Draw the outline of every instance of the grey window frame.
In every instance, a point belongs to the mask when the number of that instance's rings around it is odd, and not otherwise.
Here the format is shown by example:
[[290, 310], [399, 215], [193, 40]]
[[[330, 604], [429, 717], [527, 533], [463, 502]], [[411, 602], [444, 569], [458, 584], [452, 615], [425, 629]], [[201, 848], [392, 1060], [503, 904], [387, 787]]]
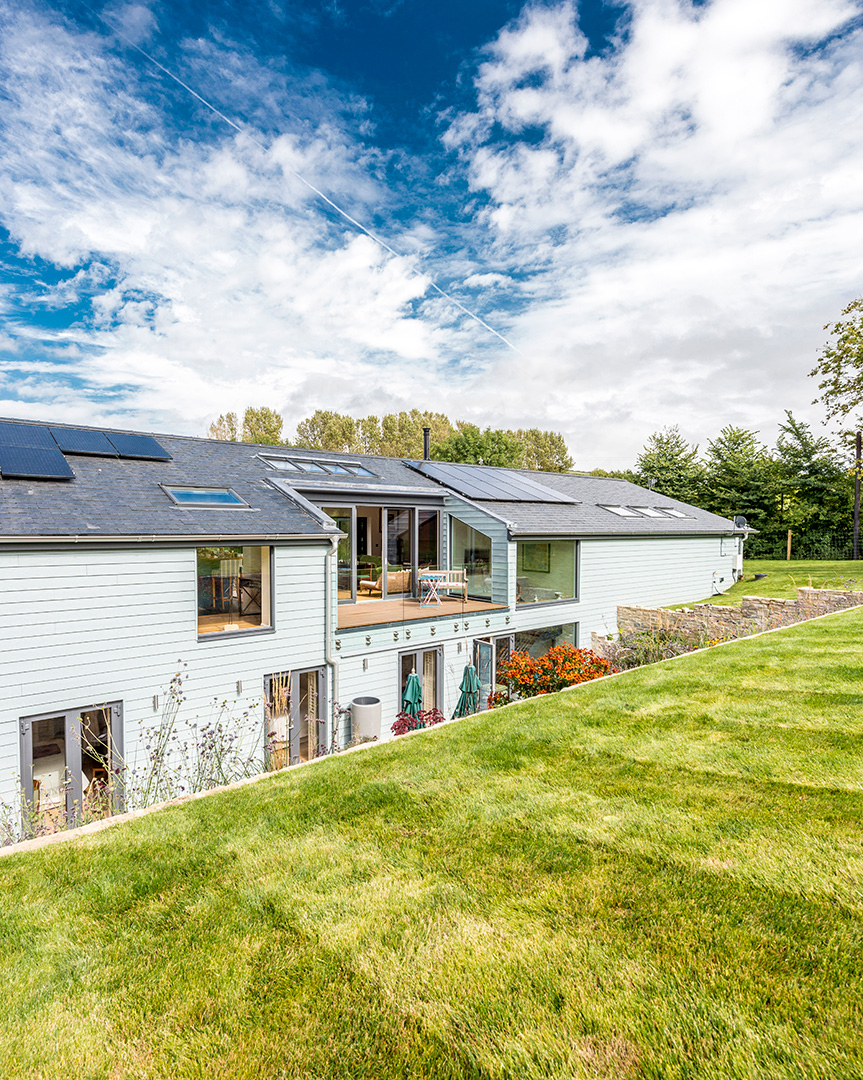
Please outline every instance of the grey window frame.
[[[67, 776], [66, 805], [65, 814], [68, 821], [73, 824], [77, 817], [76, 807], [80, 808], [83, 803], [83, 785], [80, 718], [82, 713], [103, 709], [110, 709], [111, 740], [118, 762], [124, 762], [125, 747], [124, 710], [122, 699], [94, 704], [89, 704], [76, 709], [60, 708], [19, 718], [19, 750], [21, 790], [24, 804], [32, 809], [33, 803], [33, 789], [32, 785], [33, 767], [32, 729], [35, 722], [64, 716], [66, 770]], [[126, 802], [121, 773], [112, 792], [112, 815], [121, 812]]]
[[402, 712], [403, 698], [402, 700], [401, 670], [403, 657], [410, 655], [420, 656], [428, 652], [436, 652], [435, 675], [435, 708], [441, 709], [443, 693], [443, 645], [437, 644], [435, 645], [419, 645], [414, 648], [407, 648], [398, 652], [397, 659], [397, 676], [396, 674], [398, 712]]
[[[208, 487], [200, 485], [169, 484], [159, 483], [160, 487], [174, 505], [184, 509], [209, 510], [225, 510], [229, 511], [244, 510], [250, 510], [255, 509], [232, 488], [226, 486], [220, 487]], [[216, 504], [183, 502], [175, 498], [172, 490], [194, 490], [220, 492], [227, 492], [239, 500], [239, 504]]]
[[518, 575], [518, 543], [546, 542], [551, 543], [572, 542], [574, 546], [574, 595], [570, 597], [563, 597], [559, 599], [543, 600], [527, 603], [519, 603], [517, 598], [514, 605], [516, 611], [524, 611], [547, 608], [580, 602], [581, 556], [581, 541], [570, 537], [562, 536], [532, 536], [528, 537], [518, 537], [514, 542], [516, 546], [516, 579]]
[[[197, 641], [201, 643], [214, 640], [220, 641], [229, 638], [242, 638], [275, 633], [276, 629], [275, 584], [275, 544], [257, 544], [251, 545], [240, 539], [217, 545], [200, 545], [196, 544], [194, 548], [196, 559], [195, 592], [195, 620], [197, 635]], [[198, 628], [198, 588], [197, 565], [197, 551], [200, 546], [215, 546], [224, 547], [251, 546], [268, 547], [270, 564], [269, 570], [270, 584], [270, 624], [265, 626], [227, 631], [218, 631], [202, 634]], [[228, 538], [229, 541], [235, 538]]]

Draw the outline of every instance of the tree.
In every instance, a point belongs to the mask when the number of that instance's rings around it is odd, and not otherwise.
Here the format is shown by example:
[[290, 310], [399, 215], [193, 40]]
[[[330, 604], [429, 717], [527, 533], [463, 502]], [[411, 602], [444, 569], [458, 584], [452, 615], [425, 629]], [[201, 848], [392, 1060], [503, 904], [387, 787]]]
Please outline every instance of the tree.
[[227, 441], [238, 441], [238, 423], [237, 414], [233, 412], [229, 412], [219, 416], [217, 420], [210, 424], [208, 431], [209, 438]]
[[704, 460], [703, 492], [701, 506], [728, 519], [740, 514], [746, 517], [748, 524], [765, 533], [776, 528], [780, 497], [780, 486], [776, 463], [767, 449], [757, 438], [757, 432], [727, 424], [715, 440], [709, 441]]
[[403, 411], [396, 414], [386, 414], [381, 421], [381, 437], [379, 453], [384, 456], [410, 458], [421, 458], [423, 453], [423, 426], [430, 426], [432, 443], [443, 441], [453, 433], [453, 425], [444, 414], [413, 409], [408, 412]]
[[442, 442], [433, 444], [430, 455], [434, 460], [497, 466], [518, 467], [522, 459], [522, 445], [513, 433], [487, 428], [482, 432], [478, 426], [467, 423], [459, 423], [459, 429]]
[[365, 452], [361, 445], [362, 439], [357, 422], [351, 417], [327, 410], [318, 409], [313, 415], [298, 424], [294, 445], [307, 449], [339, 451], [350, 453], [360, 453]]
[[685, 502], [697, 504], [702, 496], [702, 470], [699, 462], [697, 445], [690, 446], [681, 434], [677, 425], [652, 433], [637, 460], [636, 467], [638, 482], [644, 486], [653, 487], [666, 496]]
[[[825, 344], [816, 367], [810, 372], [810, 376], [821, 378], [818, 387], [822, 394], [813, 403], [821, 402], [827, 407], [827, 420], [837, 417], [844, 421], [863, 404], [863, 297], [850, 302], [841, 313], [844, 318], [824, 327], [836, 340]], [[863, 422], [863, 416], [858, 415], [849, 426], [859, 428]]]
[[533, 428], [507, 432], [522, 444], [521, 467], [544, 471], [567, 472], [575, 466], [563, 437], [560, 433]]
[[792, 528], [799, 535], [813, 539], [838, 529], [847, 531], [852, 521], [854, 485], [853, 470], [826, 436], [815, 437], [806, 423], [795, 420], [790, 411], [786, 411], [787, 422], [780, 425], [780, 433], [775, 447], [781, 493], [780, 519], [783, 529]]
[[282, 418], [277, 412], [266, 406], [255, 407], [249, 406], [245, 411], [242, 432], [242, 441], [251, 443], [269, 445], [282, 445], [282, 432], [283, 422]]

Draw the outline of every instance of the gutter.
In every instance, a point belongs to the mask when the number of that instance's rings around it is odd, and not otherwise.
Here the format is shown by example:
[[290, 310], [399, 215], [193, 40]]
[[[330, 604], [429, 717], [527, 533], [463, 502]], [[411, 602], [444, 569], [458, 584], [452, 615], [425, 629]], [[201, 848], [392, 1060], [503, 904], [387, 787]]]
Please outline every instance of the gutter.
[[159, 543], [197, 542], [195, 543], [222, 542], [228, 539], [268, 542], [292, 540], [324, 542], [329, 539], [329, 535], [323, 532], [307, 533], [285, 533], [281, 532], [261, 534], [244, 532], [235, 534], [222, 532], [210, 534], [176, 533], [166, 534], [100, 534], [95, 532], [84, 534], [62, 534], [6, 536], [0, 536], [0, 544], [29, 545], [76, 544]]

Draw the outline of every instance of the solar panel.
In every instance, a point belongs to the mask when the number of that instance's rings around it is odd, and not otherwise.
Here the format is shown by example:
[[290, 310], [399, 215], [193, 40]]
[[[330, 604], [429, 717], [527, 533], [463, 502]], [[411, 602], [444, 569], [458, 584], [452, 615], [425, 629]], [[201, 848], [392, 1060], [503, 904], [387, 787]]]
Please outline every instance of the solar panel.
[[0, 474], [5, 478], [50, 479], [73, 479], [75, 475], [56, 445], [52, 447], [13, 446], [0, 444]]
[[111, 444], [104, 432], [90, 430], [70, 428], [59, 428], [51, 427], [50, 433], [61, 450], [67, 453], [86, 455], [117, 457], [117, 451]]
[[172, 460], [172, 456], [151, 436], [112, 432], [105, 434], [121, 458], [135, 458], [164, 461]]
[[469, 498], [496, 501], [531, 502], [575, 504], [576, 500], [522, 475], [515, 470], [423, 461], [419, 467], [422, 472]]
[[9, 447], [40, 447], [53, 450], [56, 446], [47, 426], [1, 421], [0, 426], [0, 444]]

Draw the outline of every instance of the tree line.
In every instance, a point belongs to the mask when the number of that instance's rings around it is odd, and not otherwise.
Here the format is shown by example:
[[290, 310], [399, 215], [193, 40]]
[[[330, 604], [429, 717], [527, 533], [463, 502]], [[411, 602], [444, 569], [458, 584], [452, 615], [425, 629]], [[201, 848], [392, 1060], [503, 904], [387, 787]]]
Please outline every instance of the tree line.
[[318, 410], [298, 423], [295, 436], [289, 440], [284, 437], [282, 416], [267, 406], [249, 406], [241, 419], [233, 412], [222, 414], [208, 429], [211, 438], [268, 445], [290, 445], [295, 448], [418, 459], [423, 456], [423, 427], [430, 427], [431, 457], [435, 460], [563, 472], [573, 469], [574, 463], [561, 433], [534, 428], [511, 430], [484, 428], [462, 420], [453, 422], [443, 413], [415, 410], [358, 418], [328, 410]]

